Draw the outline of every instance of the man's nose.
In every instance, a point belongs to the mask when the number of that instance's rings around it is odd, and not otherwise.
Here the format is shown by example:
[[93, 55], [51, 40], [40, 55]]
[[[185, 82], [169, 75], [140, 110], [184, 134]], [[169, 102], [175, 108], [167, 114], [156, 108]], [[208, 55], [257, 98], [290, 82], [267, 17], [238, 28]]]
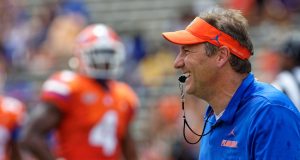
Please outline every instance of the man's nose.
[[183, 67], [184, 65], [184, 60], [180, 53], [179, 53], [176, 58], [174, 62], [174, 67], [175, 69], [179, 69]]

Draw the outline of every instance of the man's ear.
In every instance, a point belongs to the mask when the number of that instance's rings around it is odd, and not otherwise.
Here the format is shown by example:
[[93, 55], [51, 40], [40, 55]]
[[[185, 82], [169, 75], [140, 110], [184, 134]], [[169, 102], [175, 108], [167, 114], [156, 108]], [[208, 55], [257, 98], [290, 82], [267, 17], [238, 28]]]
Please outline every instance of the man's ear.
[[230, 55], [231, 56], [229, 48], [226, 46], [223, 46], [219, 47], [218, 53], [216, 59], [218, 67], [220, 67], [224, 66], [229, 59]]

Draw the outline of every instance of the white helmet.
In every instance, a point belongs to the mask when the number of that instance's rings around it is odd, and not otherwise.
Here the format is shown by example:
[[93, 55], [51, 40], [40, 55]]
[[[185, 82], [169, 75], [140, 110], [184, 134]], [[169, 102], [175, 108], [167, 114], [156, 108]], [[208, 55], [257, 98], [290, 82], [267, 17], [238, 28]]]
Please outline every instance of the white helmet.
[[77, 49], [78, 57], [80, 61], [80, 68], [89, 76], [95, 78], [104, 79], [117, 78], [121, 73], [121, 69], [120, 65], [124, 62], [125, 58], [125, 49], [123, 44], [120, 40], [119, 36], [116, 34], [114, 30], [107, 26], [103, 24], [96, 24], [87, 26], [84, 30], [80, 32], [77, 38]]

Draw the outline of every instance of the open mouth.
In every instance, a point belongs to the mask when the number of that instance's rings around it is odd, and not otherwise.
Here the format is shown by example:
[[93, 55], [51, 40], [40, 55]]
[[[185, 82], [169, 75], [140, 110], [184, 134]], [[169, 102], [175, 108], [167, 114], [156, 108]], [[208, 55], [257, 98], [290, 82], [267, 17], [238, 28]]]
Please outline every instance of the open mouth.
[[192, 75], [188, 72], [187, 72], [183, 74], [186, 78], [188, 78]]

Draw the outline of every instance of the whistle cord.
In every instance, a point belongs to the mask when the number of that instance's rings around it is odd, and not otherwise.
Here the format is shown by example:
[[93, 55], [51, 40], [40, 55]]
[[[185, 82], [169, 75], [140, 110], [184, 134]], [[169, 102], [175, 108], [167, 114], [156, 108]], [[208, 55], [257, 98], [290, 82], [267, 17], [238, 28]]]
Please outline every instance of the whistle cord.
[[[184, 97], [183, 86], [183, 85], [180, 81], [179, 86], [181, 93], [181, 102], [183, 113], [183, 118], [184, 122], [183, 127], [183, 135], [186, 142], [190, 144], [196, 144], [201, 140], [203, 136], [205, 136], [209, 134], [218, 126], [217, 124], [212, 126], [210, 130], [206, 133], [204, 133], [205, 131], [206, 126], [209, 118], [212, 114], [212, 109], [206, 118], [205, 119], [204, 125], [202, 130], [201, 134], [196, 133], [190, 126], [187, 121], [186, 119], [185, 112]], [[186, 125], [188, 129], [195, 135], [199, 137], [198, 141], [192, 142], [187, 139], [185, 129], [186, 131]]]

